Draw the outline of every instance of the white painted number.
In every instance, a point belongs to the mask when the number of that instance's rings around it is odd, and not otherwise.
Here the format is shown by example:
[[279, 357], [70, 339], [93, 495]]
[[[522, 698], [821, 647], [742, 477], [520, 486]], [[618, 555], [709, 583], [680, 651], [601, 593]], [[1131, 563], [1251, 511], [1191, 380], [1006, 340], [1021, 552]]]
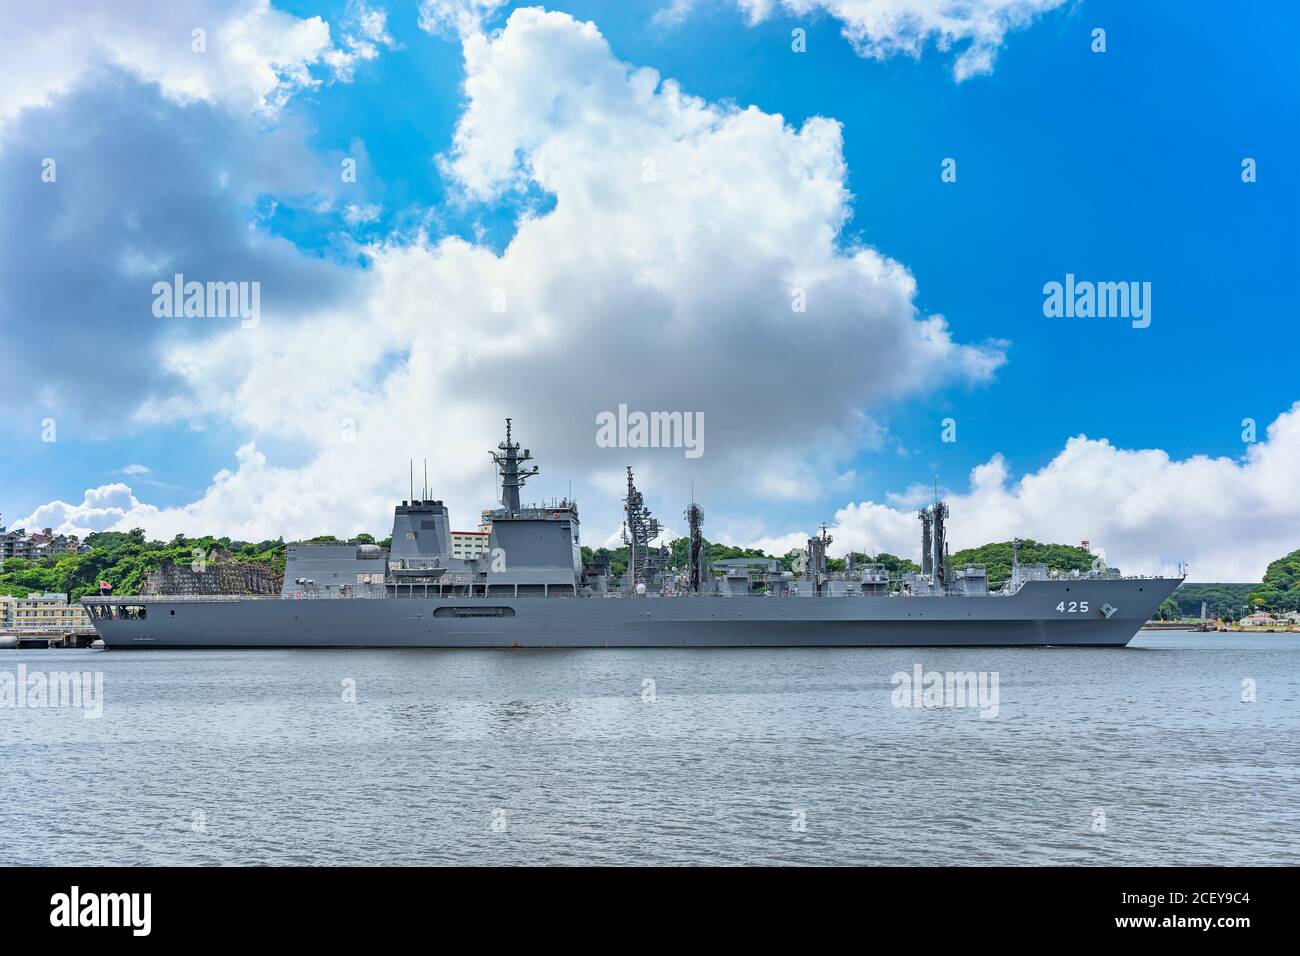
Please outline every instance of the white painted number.
[[1087, 601], [1072, 601], [1067, 603], [1063, 601], [1059, 603], [1056, 609], [1059, 613], [1085, 613], [1089, 610], [1089, 605]]

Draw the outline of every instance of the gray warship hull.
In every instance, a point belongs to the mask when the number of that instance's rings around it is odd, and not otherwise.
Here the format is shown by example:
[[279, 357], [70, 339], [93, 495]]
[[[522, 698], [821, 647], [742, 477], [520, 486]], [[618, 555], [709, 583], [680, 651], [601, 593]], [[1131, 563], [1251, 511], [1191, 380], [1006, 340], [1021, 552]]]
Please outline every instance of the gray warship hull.
[[524, 465], [533, 456], [512, 438], [511, 419], [506, 419], [506, 437], [491, 454], [500, 476], [501, 507], [483, 513], [488, 548], [469, 556], [453, 548], [449, 512], [441, 500], [415, 499], [413, 462], [411, 498], [396, 506], [388, 549], [370, 542], [309, 542], [288, 545], [280, 596], [173, 596], [83, 598], [99, 636], [109, 649], [189, 648], [511, 648], [1031, 646], [1125, 646], [1181, 581], [1172, 579], [1123, 577], [1097, 560], [1091, 573], [1054, 574], [1044, 565], [1021, 565], [1017, 538], [1008, 586], [991, 594], [981, 565], [951, 569], [944, 530], [949, 511], [941, 500], [922, 511], [922, 569], [893, 581], [878, 563], [831, 573], [827, 552], [829, 534], [809, 540], [796, 573], [769, 556], [708, 562], [701, 532], [702, 510], [692, 502], [686, 574], [673, 570], [668, 548], [650, 543], [662, 529], [649, 513], [629, 467], [624, 529], [627, 565], [614, 589], [609, 552], [587, 565], [581, 556], [577, 504], [567, 498], [544, 505], [522, 506], [519, 489], [539, 471]]
[[84, 603], [112, 606], [114, 615], [91, 616], [99, 636], [110, 649], [267, 648], [486, 648], [831, 647], [1125, 646], [1181, 581], [1161, 578], [1063, 579], [1025, 582], [1014, 594], [963, 597], [858, 595], [841, 597], [676, 596], [474, 597], [374, 599], [356, 598], [85, 598]]

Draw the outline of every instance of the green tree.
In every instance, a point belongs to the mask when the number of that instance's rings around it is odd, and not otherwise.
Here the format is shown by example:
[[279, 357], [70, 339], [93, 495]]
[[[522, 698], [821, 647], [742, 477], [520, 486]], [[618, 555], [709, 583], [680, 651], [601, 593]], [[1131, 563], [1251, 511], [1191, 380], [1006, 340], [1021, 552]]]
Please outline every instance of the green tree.
[[918, 573], [922, 570], [919, 565], [909, 559], [902, 558], [886, 552], [875, 555], [874, 562], [880, 564], [893, 576], [897, 576], [909, 573]]
[[1246, 599], [1248, 604], [1275, 612], [1300, 610], [1300, 550], [1296, 550], [1270, 563], [1266, 569], [1262, 582], [1250, 590]]
[[[1066, 545], [1041, 543], [1023, 538], [1020, 543], [1020, 560], [1022, 564], [1042, 564], [1057, 572], [1081, 571], [1086, 572], [1092, 569], [1095, 556], [1084, 548]], [[990, 589], [999, 589], [1009, 580], [1013, 557], [1014, 542], [1006, 541], [987, 544], [977, 548], [961, 550], [951, 555], [951, 564], [954, 569], [959, 569], [966, 564], [979, 564], [986, 568]]]
[[239, 560], [263, 563], [280, 572], [284, 569], [285, 546], [282, 540], [253, 543], [210, 537], [194, 538], [178, 535], [168, 542], [146, 541], [143, 530], [135, 529], [131, 532], [98, 532], [87, 536], [84, 543], [92, 549], [88, 553], [52, 555], [34, 562], [12, 559], [0, 567], [0, 592], [20, 596], [35, 591], [65, 592], [74, 603], [83, 595], [97, 593], [100, 580], [109, 581], [117, 595], [138, 594], [151, 572], [164, 563], [187, 565], [193, 560], [196, 549], [206, 556], [215, 546], [229, 551]]
[[1245, 583], [1184, 583], [1173, 594], [1172, 599], [1178, 603], [1183, 617], [1200, 617], [1202, 601], [1206, 605], [1207, 611], [1211, 616], [1218, 617], [1225, 613], [1235, 614], [1247, 600], [1247, 595], [1256, 585]]

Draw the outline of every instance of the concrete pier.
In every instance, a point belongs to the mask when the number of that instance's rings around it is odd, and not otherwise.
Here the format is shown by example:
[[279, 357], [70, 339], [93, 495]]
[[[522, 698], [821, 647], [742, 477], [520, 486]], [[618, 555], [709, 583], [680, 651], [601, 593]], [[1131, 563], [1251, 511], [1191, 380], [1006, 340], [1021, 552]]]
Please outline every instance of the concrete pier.
[[97, 637], [93, 628], [69, 630], [8, 629], [0, 633], [0, 650], [9, 649], [83, 648], [90, 646]]

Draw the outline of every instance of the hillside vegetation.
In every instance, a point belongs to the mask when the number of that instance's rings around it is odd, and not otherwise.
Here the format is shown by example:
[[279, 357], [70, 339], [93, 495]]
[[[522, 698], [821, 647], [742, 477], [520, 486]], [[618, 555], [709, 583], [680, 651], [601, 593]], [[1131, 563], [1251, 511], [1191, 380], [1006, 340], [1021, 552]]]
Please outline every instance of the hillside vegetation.
[[[1045, 564], [1051, 571], [1064, 572], [1075, 571], [1086, 572], [1091, 570], [1097, 557], [1084, 548], [1068, 545], [1041, 543], [1028, 539], [1020, 539], [1020, 560], [1022, 564]], [[1013, 559], [1013, 541], [1003, 541], [955, 552], [951, 556], [951, 565], [955, 572], [965, 564], [985, 565], [990, 589], [995, 590], [1003, 586], [1009, 578]]]
[[1248, 593], [1259, 585], [1248, 583], [1203, 583], [1195, 584], [1187, 583], [1179, 587], [1169, 600], [1175, 602], [1182, 617], [1199, 617], [1203, 600], [1210, 618], [1231, 617], [1235, 618], [1241, 615], [1243, 605], [1247, 605]]
[[230, 551], [236, 560], [266, 564], [278, 571], [284, 571], [285, 543], [278, 540], [253, 543], [213, 537], [189, 538], [179, 535], [170, 542], [147, 541], [143, 530], [135, 529], [129, 532], [101, 532], [89, 534], [84, 543], [92, 549], [87, 554], [59, 554], [32, 561], [9, 559], [0, 568], [0, 593], [23, 598], [33, 592], [65, 592], [73, 603], [83, 595], [97, 593], [100, 580], [109, 581], [115, 594], [129, 595], [139, 593], [149, 574], [164, 561], [188, 566], [194, 560], [196, 548], [206, 556], [215, 548]]
[[1270, 563], [1265, 572], [1262, 583], [1253, 587], [1247, 595], [1246, 603], [1254, 607], [1259, 607], [1274, 611], [1291, 610], [1300, 610], [1300, 550], [1296, 550]]

